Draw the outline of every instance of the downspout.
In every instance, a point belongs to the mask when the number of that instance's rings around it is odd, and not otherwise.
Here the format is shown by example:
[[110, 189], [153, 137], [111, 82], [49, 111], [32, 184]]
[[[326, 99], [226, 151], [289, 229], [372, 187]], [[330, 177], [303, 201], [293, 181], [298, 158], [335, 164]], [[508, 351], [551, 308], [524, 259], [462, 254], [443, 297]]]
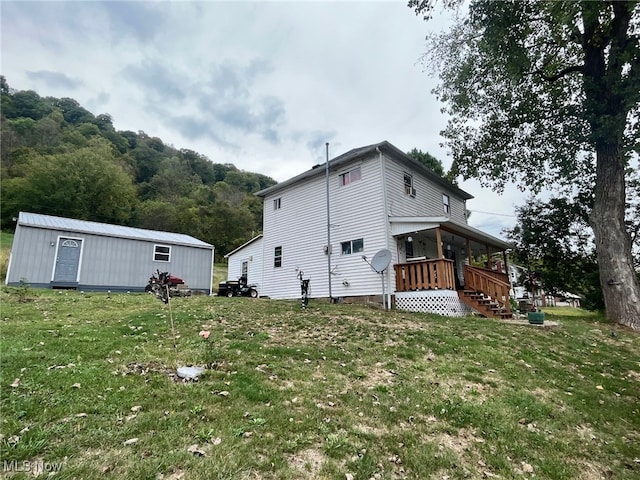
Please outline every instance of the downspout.
[[[379, 156], [381, 176], [384, 211], [385, 239], [385, 248], [390, 250], [390, 231], [388, 207], [386, 187], [386, 169], [383, 154], [379, 147], [376, 147], [376, 151], [378, 152]], [[387, 276], [386, 280], [387, 286], [387, 297], [386, 301], [383, 294], [383, 309], [387, 310], [387, 304], [390, 310], [391, 302], [391, 289], [389, 279], [390, 277], [388, 273], [389, 267], [383, 274]]]

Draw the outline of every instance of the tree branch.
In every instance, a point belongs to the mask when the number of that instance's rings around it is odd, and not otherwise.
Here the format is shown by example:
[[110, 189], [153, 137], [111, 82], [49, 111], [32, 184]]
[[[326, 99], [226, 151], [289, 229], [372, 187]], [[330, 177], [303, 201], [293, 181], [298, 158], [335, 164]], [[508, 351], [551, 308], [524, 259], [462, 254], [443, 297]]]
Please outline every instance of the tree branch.
[[561, 70], [554, 75], [547, 75], [540, 69], [535, 71], [534, 73], [538, 74], [542, 79], [550, 83], [552, 83], [572, 73], [583, 73], [584, 65], [572, 65], [574, 66], [567, 67]]

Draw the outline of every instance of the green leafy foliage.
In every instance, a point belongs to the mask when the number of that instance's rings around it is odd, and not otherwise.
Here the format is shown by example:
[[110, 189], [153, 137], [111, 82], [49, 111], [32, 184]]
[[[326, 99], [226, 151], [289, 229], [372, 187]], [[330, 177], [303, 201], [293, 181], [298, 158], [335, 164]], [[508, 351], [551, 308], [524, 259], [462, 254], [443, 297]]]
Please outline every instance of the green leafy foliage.
[[[630, 181], [628, 168], [637, 152], [640, 139], [640, 20], [640, 3], [632, 1], [603, 2], [585, 1], [564, 2], [552, 0], [474, 0], [465, 4], [456, 0], [444, 0], [445, 8], [460, 8], [453, 26], [446, 32], [428, 37], [428, 49], [424, 62], [439, 75], [441, 82], [434, 92], [445, 105], [443, 110], [449, 117], [448, 125], [442, 133], [454, 157], [450, 175], [476, 179], [500, 192], [508, 182], [533, 192], [550, 189], [569, 199], [575, 182], [593, 194], [587, 205], [588, 221], [594, 233], [602, 289], [608, 318], [640, 330], [640, 288], [633, 265], [631, 233], [624, 217], [628, 205], [626, 191]], [[436, 3], [432, 0], [409, 0], [409, 7], [429, 19]], [[586, 185], [581, 179], [585, 174], [590, 181]]]
[[444, 169], [441, 161], [429, 153], [413, 148], [411, 151], [407, 152], [407, 155], [421, 162], [424, 166], [428, 168], [440, 176], [444, 176]]
[[254, 193], [275, 184], [274, 180], [264, 175], [240, 170], [230, 163], [214, 163], [207, 157], [189, 149], [178, 150], [165, 144], [160, 138], [149, 136], [144, 132], [116, 131], [111, 116], [106, 113], [95, 115], [70, 98], [41, 97], [34, 91], [13, 91], [4, 77], [0, 76], [2, 105], [0, 154], [1, 162], [1, 229], [13, 230], [13, 219], [21, 211], [26, 211], [189, 234], [215, 245], [219, 257], [248, 240], [262, 229], [262, 204]]
[[568, 292], [581, 295], [585, 307], [591, 309], [603, 309], [604, 305], [598, 277], [599, 273], [592, 233], [588, 225], [583, 208], [579, 204], [569, 202], [563, 198], [554, 198], [547, 202], [532, 200], [517, 209], [518, 217], [518, 224], [506, 232], [509, 239], [515, 246], [514, 261], [539, 274], [544, 290], [553, 294]]

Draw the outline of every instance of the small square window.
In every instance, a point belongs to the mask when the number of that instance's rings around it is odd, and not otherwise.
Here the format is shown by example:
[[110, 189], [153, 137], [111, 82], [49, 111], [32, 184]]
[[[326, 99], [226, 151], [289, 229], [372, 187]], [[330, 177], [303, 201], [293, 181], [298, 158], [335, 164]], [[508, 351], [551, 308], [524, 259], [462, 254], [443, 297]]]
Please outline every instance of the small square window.
[[152, 260], [162, 262], [170, 262], [171, 248], [172, 247], [163, 245], [154, 245], [154, 256]]
[[359, 166], [349, 171], [339, 175], [340, 186], [346, 186], [356, 181], [361, 180], [361, 170]]
[[280, 197], [273, 200], [274, 211], [275, 210], [277, 210], [281, 208], [281, 199]]

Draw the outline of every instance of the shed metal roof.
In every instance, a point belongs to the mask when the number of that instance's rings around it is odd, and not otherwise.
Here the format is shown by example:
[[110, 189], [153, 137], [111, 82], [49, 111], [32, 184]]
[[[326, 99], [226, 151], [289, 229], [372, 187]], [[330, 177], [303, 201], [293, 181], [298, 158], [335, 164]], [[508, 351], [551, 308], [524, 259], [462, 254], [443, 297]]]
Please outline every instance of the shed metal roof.
[[132, 239], [146, 241], [188, 246], [212, 249], [213, 245], [207, 243], [185, 234], [143, 229], [125, 226], [94, 222], [26, 212], [19, 212], [18, 225], [56, 230], [91, 234], [105, 236]]

